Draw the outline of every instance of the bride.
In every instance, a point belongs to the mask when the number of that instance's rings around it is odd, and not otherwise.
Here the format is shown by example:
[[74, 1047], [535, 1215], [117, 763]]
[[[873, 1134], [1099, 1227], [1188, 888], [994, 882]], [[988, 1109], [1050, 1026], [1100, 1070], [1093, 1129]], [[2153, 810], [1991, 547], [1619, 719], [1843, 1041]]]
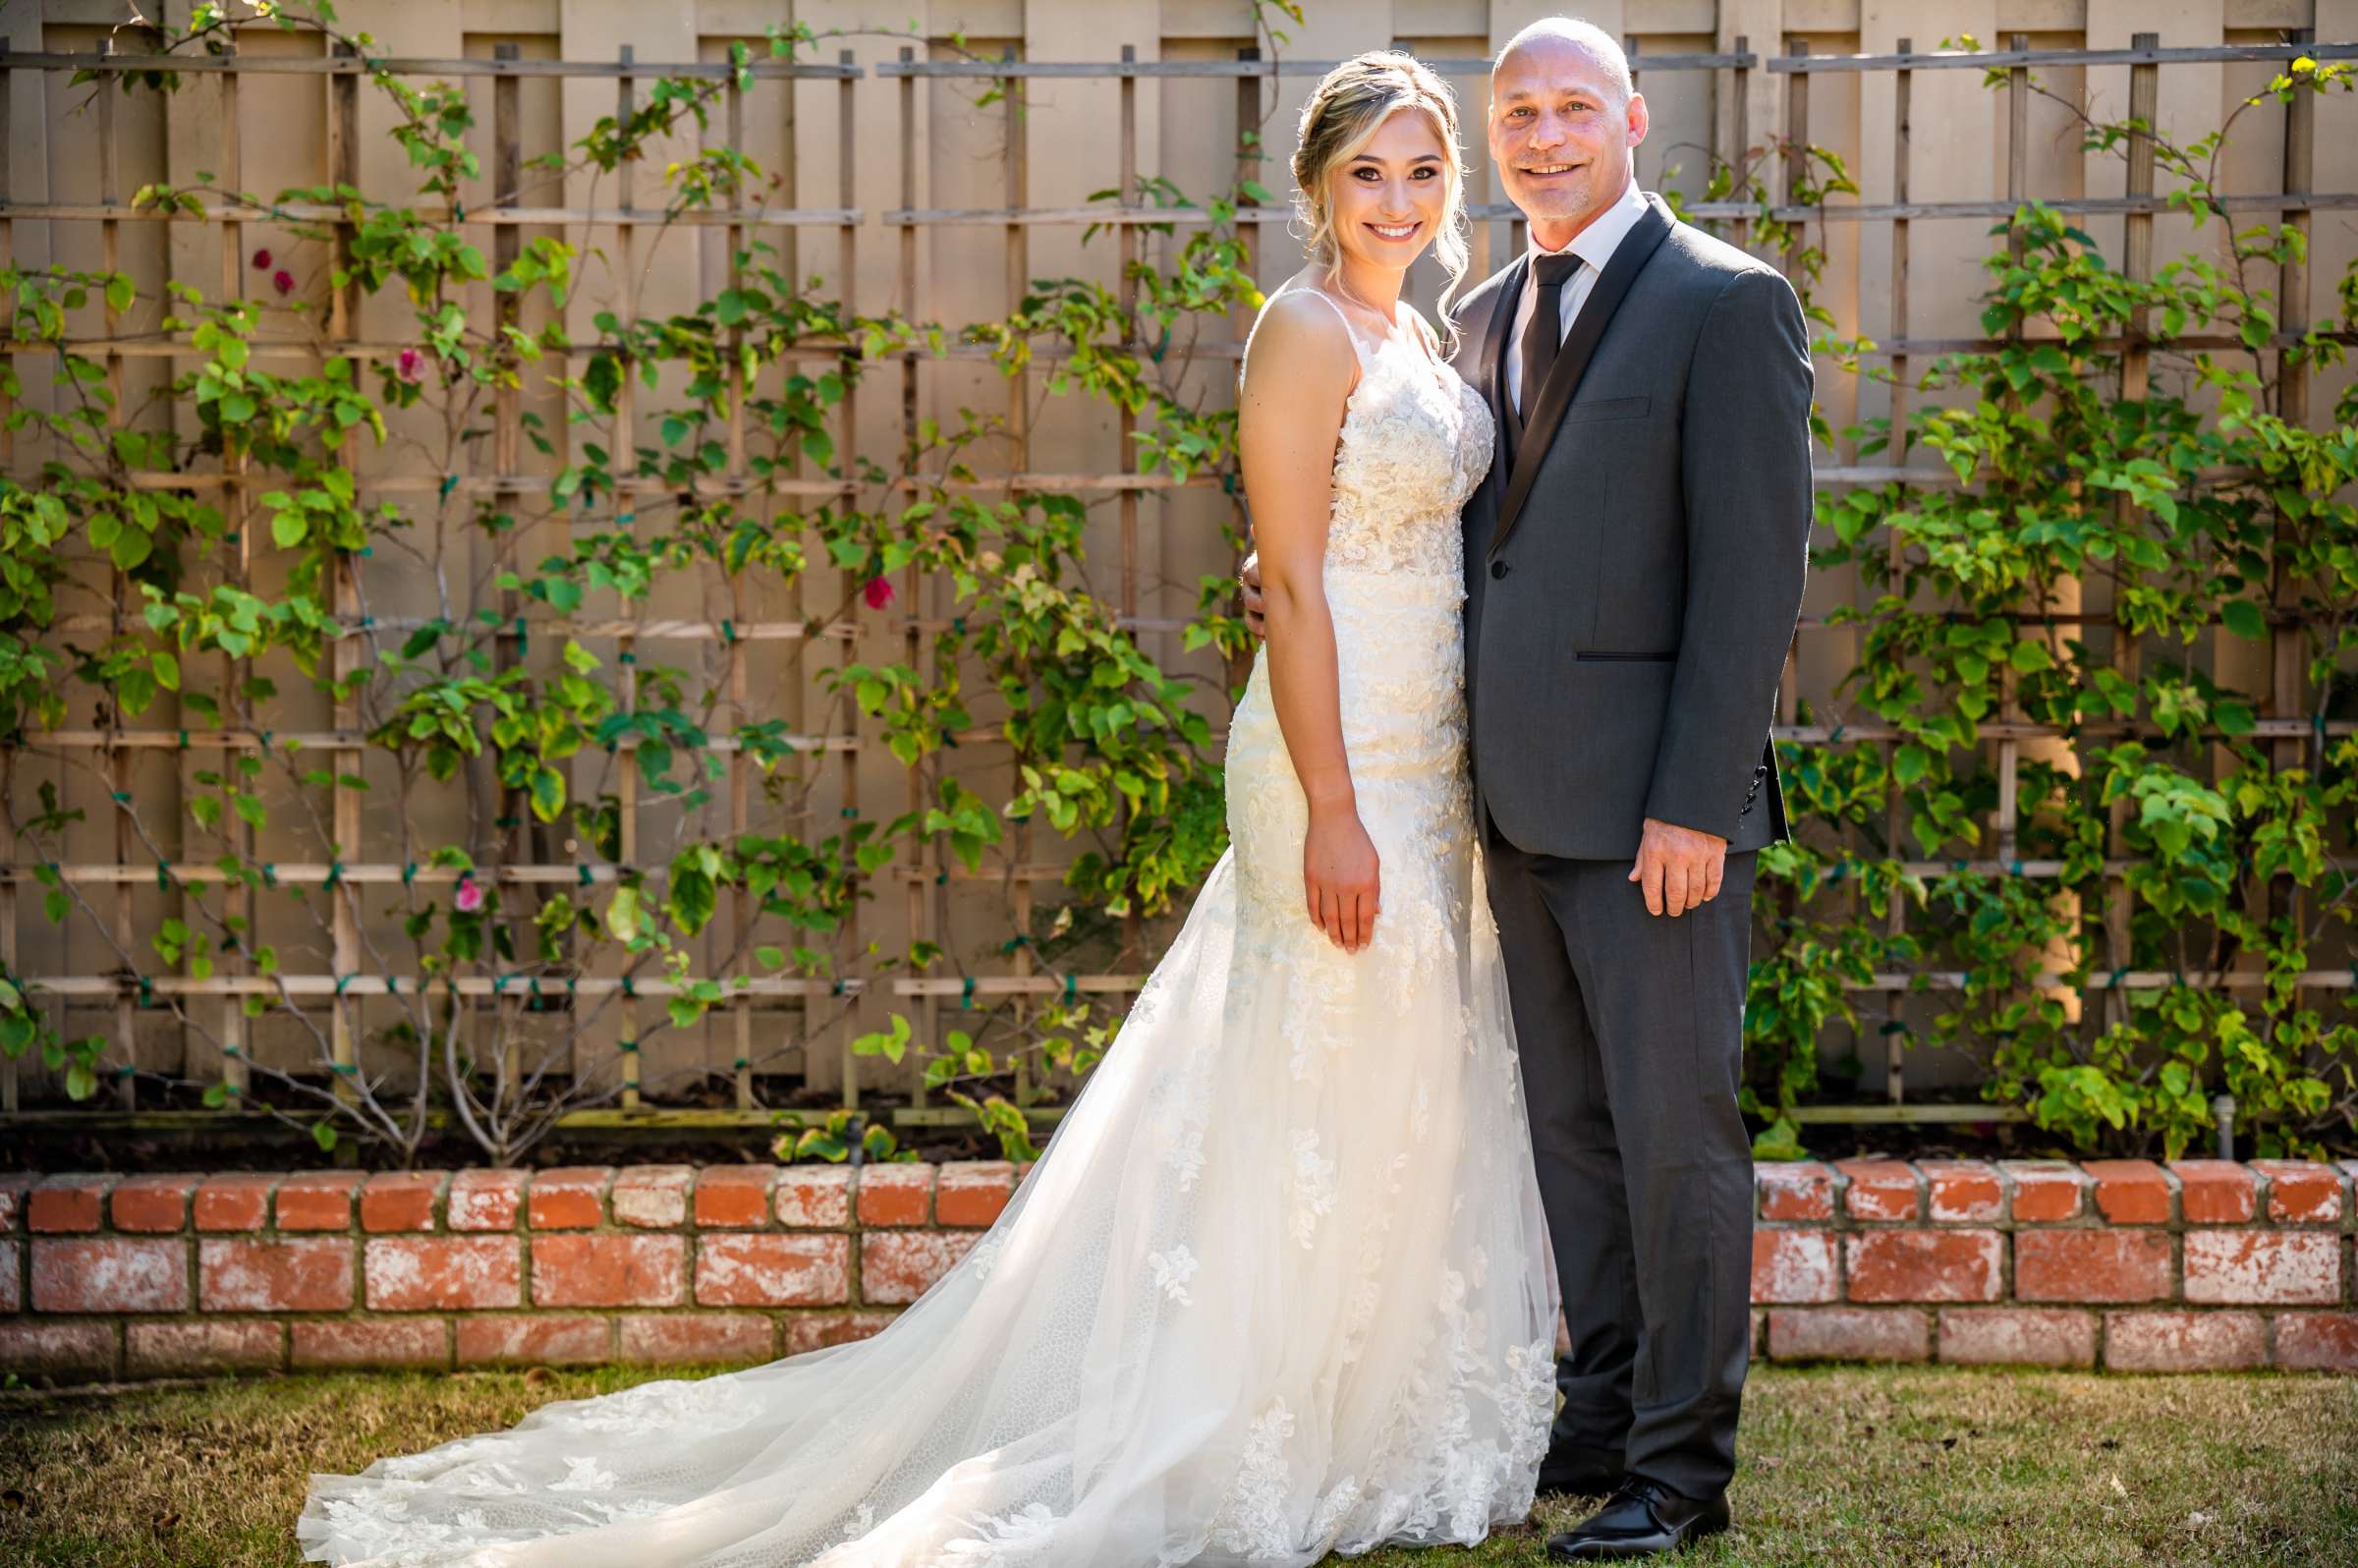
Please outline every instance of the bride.
[[1389, 1544], [1471, 1543], [1528, 1515], [1553, 1408], [1553, 1295], [1496, 936], [1482, 882], [1466, 771], [1459, 509], [1485, 475], [1493, 443], [1488, 408], [1440, 360], [1433, 330], [1398, 298], [1406, 267], [1431, 244], [1457, 286], [1467, 262], [1456, 113], [1448, 87], [1409, 56], [1376, 51], [1330, 72], [1306, 106], [1294, 161], [1313, 259], [1266, 301], [1241, 368], [1241, 449], [1267, 600], [1268, 639], [1234, 716], [1226, 764], [1231, 841], [1121, 1031], [998, 1222], [934, 1287], [876, 1337], [701, 1380], [669, 1379], [542, 1407], [511, 1428], [375, 1462], [358, 1476], [315, 1474], [297, 1534], [308, 1559], [373, 1568], [1161, 1568], [1182, 1563], [1306, 1566]]

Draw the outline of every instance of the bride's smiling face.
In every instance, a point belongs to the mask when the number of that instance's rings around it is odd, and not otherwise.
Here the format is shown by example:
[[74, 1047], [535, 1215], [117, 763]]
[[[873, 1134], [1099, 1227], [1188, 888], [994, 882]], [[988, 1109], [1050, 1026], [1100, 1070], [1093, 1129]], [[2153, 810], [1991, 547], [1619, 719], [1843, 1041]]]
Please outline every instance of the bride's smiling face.
[[1447, 206], [1448, 154], [1439, 132], [1427, 114], [1410, 105], [1389, 113], [1358, 153], [1337, 161], [1329, 173], [1327, 196], [1334, 239], [1343, 257], [1378, 268], [1406, 268], [1435, 237]]

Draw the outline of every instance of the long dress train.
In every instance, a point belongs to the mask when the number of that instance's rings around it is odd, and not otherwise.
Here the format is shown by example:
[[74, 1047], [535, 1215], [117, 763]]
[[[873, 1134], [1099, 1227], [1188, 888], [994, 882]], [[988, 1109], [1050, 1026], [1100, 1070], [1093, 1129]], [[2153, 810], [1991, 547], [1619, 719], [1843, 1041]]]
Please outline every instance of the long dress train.
[[1231, 842], [1130, 1015], [1001, 1217], [932, 1288], [876, 1337], [701, 1380], [670, 1379], [541, 1407], [512, 1428], [371, 1463], [360, 1476], [315, 1474], [297, 1533], [308, 1559], [370, 1568], [1158, 1568], [1187, 1562], [1295, 1568], [1387, 1544], [1470, 1543], [1529, 1513], [1552, 1409], [1555, 1305], [1496, 937], [1483, 891], [1465, 769], [1459, 509], [1488, 467], [1491, 421], [1480, 398], [1405, 337], [1368, 346], [1354, 334], [1363, 361], [1338, 446], [1325, 588], [1336, 625], [1345, 738], [1360, 812], [1381, 856], [1382, 911], [1368, 948], [1345, 955], [1308, 922], [1300, 880], [1307, 814], [1258, 660], [1232, 725], [1227, 761]]

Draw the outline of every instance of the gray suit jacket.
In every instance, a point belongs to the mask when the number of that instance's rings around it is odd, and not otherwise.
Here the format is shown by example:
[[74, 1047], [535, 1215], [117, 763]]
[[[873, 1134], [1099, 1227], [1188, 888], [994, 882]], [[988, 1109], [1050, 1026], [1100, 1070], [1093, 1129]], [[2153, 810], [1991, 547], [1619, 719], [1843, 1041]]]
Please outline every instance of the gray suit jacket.
[[1503, 351], [1527, 262], [1521, 257], [1468, 295], [1456, 315], [1462, 338], [1454, 364], [1499, 418], [1492, 470], [1465, 508], [1467, 671], [1476, 796], [1508, 841], [1530, 852], [1569, 859], [1634, 859], [1646, 816], [1723, 836], [1732, 854], [1790, 837], [1769, 730], [1782, 662], [1800, 611], [1813, 502], [1808, 420], [1814, 378], [1803, 315], [1793, 289], [1775, 269], [1673, 217], [1658, 196], [1648, 195], [1649, 211], [1624, 237], [1574, 320], [1524, 429], [1504, 404]]

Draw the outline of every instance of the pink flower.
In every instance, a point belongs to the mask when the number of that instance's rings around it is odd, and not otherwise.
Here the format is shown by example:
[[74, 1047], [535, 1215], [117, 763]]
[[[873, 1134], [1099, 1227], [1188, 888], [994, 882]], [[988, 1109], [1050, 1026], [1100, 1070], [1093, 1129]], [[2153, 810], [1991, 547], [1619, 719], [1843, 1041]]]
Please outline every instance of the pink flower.
[[888, 579], [881, 575], [870, 580], [865, 585], [864, 595], [866, 604], [872, 610], [882, 610], [891, 604], [895, 596], [895, 590]]
[[281, 268], [272, 275], [272, 284], [277, 293], [283, 297], [292, 293], [295, 286], [295, 280], [291, 272]]
[[412, 347], [401, 350], [398, 358], [396, 374], [399, 380], [412, 385], [421, 384], [425, 378], [425, 357], [419, 349]]
[[485, 894], [482, 887], [474, 881], [471, 873], [463, 873], [454, 896], [454, 905], [459, 912], [472, 914], [482, 909]]
[[267, 249], [257, 249], [253, 253], [252, 259], [252, 266], [257, 270], [268, 270], [272, 264], [272, 254]]

